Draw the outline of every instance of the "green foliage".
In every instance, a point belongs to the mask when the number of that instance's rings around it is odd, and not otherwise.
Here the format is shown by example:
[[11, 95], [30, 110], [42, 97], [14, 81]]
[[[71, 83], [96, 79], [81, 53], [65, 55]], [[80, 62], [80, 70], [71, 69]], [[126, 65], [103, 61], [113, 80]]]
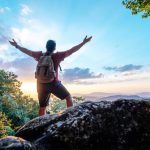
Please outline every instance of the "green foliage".
[[5, 129], [8, 136], [16, 134], [15, 133], [15, 131], [9, 126], [5, 126]]
[[11, 122], [6, 116], [4, 113], [0, 112], [0, 137], [3, 137], [9, 135], [13, 135], [14, 133], [14, 131], [11, 127]]
[[72, 96], [74, 106], [75, 106], [81, 103], [86, 99], [82, 97], [73, 96], [73, 98]]
[[[66, 105], [66, 100], [61, 100], [55, 97], [52, 97], [52, 100], [48, 109], [48, 113], [52, 114], [55, 113], [61, 112], [65, 110], [67, 108]], [[80, 97], [74, 97], [76, 96], [72, 97], [73, 101], [73, 105], [75, 106], [80, 103], [84, 101], [84, 98]]]
[[66, 101], [65, 100], [61, 100], [55, 97], [52, 97], [52, 99], [49, 107], [48, 108], [48, 113], [53, 114], [53, 113], [57, 113], [61, 111], [64, 111], [66, 108]]
[[17, 77], [14, 73], [10, 72], [5, 72], [4, 70], [0, 70], [0, 93], [1, 97], [3, 95], [9, 94], [10, 95], [22, 94], [21, 95], [23, 94], [20, 89], [21, 84], [22, 83], [18, 81], [17, 78]]
[[[39, 107], [38, 102], [34, 100], [28, 96], [24, 96], [21, 90], [20, 91], [21, 84], [22, 83], [17, 80], [17, 76], [13, 73], [11, 72], [7, 72], [3, 70], [0, 70], [0, 112], [4, 112], [8, 119], [12, 120], [12, 127], [15, 129], [23, 125], [28, 121], [36, 117], [37, 117], [38, 107]], [[11, 132], [10, 129], [7, 128], [9, 132]]]
[[146, 18], [150, 16], [150, 0], [123, 0], [123, 6], [124, 4], [126, 8], [131, 10], [133, 15], [134, 14], [142, 13], [142, 18]]
[[38, 104], [38, 103], [31, 98], [26, 96], [18, 95], [17, 94], [14, 98], [12, 95], [8, 95], [8, 94], [3, 96], [0, 102], [0, 111], [5, 112], [5, 113], [12, 121], [12, 123], [14, 127], [15, 128], [23, 125], [31, 119], [36, 117], [37, 116]]

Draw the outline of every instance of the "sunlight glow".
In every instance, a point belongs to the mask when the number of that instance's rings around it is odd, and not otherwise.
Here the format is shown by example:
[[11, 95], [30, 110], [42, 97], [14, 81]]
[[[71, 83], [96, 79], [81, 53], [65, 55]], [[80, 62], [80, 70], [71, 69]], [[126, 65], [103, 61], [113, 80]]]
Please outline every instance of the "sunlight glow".
[[24, 94], [29, 95], [33, 98], [36, 99], [37, 99], [37, 94], [36, 87], [36, 83], [32, 82], [24, 82], [23, 84], [22, 82], [21, 89], [22, 90]]

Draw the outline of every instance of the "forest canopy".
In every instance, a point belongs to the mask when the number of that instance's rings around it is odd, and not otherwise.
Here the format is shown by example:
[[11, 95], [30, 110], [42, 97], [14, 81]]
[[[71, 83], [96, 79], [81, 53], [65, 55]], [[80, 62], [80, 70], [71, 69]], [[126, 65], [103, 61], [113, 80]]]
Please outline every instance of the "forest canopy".
[[38, 102], [32, 99], [31, 97], [23, 95], [23, 93], [20, 89], [21, 85], [21, 82], [17, 80], [17, 75], [11, 72], [7, 72], [3, 70], [0, 70], [0, 121], [0, 137], [2, 137], [6, 135], [13, 135], [11, 134], [15, 131], [12, 131], [17, 129], [28, 121], [36, 117], [37, 117], [38, 106]]

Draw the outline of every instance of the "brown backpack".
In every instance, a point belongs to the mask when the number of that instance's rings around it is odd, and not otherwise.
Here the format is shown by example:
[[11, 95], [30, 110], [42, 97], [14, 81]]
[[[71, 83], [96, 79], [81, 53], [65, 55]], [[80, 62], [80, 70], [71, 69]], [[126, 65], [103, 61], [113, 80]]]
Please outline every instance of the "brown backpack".
[[54, 69], [54, 65], [51, 55], [45, 55], [41, 56], [39, 60], [36, 68], [35, 77], [40, 83], [48, 83], [52, 81], [53, 81], [56, 76], [56, 73]]

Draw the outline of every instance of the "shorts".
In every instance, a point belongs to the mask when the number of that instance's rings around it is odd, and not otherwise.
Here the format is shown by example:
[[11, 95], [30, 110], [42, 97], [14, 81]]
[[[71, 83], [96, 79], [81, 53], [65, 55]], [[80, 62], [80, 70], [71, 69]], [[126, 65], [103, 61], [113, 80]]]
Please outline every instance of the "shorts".
[[37, 88], [39, 103], [40, 107], [45, 107], [49, 105], [49, 101], [51, 93], [55, 95], [57, 97], [63, 100], [64, 99], [68, 96], [70, 96], [70, 94], [66, 88], [64, 87], [60, 81], [55, 81], [55, 80], [49, 83], [38, 83], [37, 81]]

